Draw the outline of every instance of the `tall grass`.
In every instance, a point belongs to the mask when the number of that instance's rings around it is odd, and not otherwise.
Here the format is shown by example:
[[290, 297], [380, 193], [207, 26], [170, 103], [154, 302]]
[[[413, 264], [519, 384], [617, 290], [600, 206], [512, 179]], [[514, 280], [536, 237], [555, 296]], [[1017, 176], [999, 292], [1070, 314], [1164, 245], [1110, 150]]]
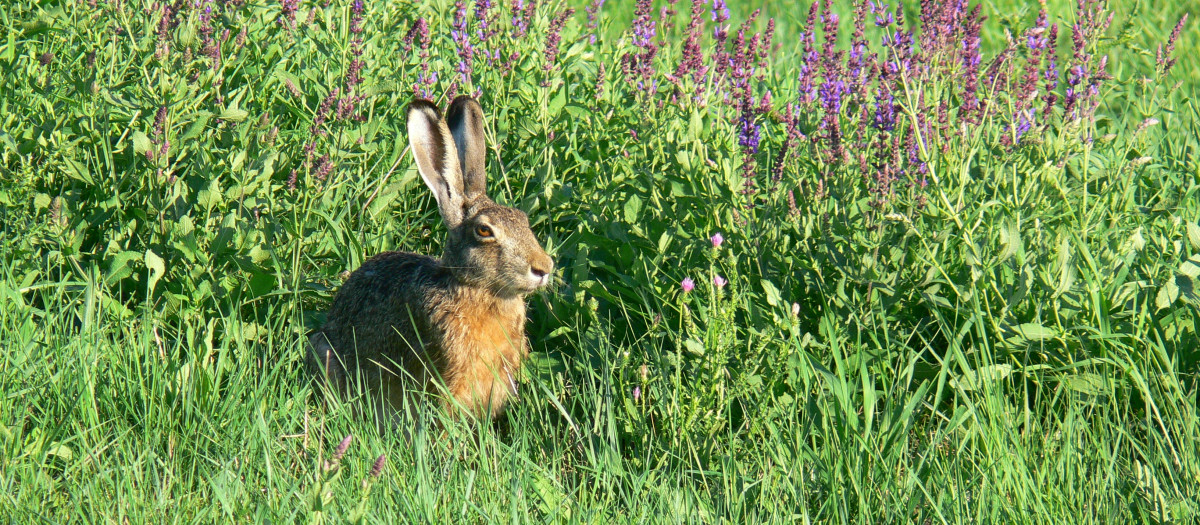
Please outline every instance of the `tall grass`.
[[[0, 42], [0, 297], [0, 516], [12, 522], [273, 521], [391, 522], [522, 521], [1187, 523], [1200, 517], [1200, 295], [1200, 208], [1194, 24], [1171, 33], [1184, 11], [1114, 3], [1111, 25], [1105, 4], [1048, 2], [1045, 16], [1025, 5], [942, 6], [818, 5], [814, 13], [780, 2], [729, 6], [685, 3], [453, 3], [267, 1], [101, 2], [16, 2], [0, 8], [7, 35]], [[495, 424], [471, 425], [423, 412], [411, 437], [382, 434], [348, 402], [320, 403], [301, 370], [301, 337], [320, 321], [344, 275], [374, 253], [395, 248], [437, 254], [444, 233], [405, 147], [403, 106], [417, 93], [444, 103], [455, 93], [477, 94], [488, 113], [491, 174], [496, 200], [524, 209], [561, 270], [554, 291], [531, 298], [531, 358], [516, 403]]]

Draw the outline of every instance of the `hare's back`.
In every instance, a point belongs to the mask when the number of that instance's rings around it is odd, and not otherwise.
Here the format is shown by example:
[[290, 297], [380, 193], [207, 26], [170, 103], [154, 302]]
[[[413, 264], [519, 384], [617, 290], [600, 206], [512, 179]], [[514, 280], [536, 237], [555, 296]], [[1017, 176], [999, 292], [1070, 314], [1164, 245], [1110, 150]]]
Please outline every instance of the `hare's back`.
[[[353, 272], [337, 294], [325, 324], [322, 330], [336, 339], [353, 339], [360, 355], [374, 351], [385, 351], [379, 346], [389, 346], [397, 335], [409, 340], [422, 329], [427, 317], [425, 313], [430, 295], [436, 295], [446, 277], [437, 259], [422, 255], [404, 252], [383, 252], [365, 261], [362, 266]], [[334, 347], [344, 346], [349, 341], [336, 341]]]

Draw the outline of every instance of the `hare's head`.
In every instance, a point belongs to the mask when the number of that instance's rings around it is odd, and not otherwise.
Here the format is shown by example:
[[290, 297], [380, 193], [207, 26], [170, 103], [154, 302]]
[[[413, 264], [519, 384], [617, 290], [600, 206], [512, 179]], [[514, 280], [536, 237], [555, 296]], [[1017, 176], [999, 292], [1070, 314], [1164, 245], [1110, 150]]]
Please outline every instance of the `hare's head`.
[[441, 215], [449, 231], [442, 261], [462, 284], [486, 289], [500, 297], [520, 296], [536, 290], [549, 282], [554, 265], [531, 231], [527, 215], [522, 211], [496, 204], [486, 195], [485, 144], [483, 113], [479, 103], [467, 96], [460, 96], [452, 102], [444, 122], [435, 105], [425, 100], [416, 100], [408, 107], [408, 129], [410, 143], [421, 177], [434, 194]]

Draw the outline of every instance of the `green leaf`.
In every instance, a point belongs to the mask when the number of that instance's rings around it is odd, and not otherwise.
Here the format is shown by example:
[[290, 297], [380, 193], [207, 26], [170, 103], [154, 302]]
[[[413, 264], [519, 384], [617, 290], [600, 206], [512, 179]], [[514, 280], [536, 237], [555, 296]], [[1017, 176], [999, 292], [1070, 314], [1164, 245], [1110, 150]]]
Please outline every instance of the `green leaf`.
[[1200, 224], [1193, 222], [1187, 222], [1187, 234], [1192, 247], [1197, 250], [1200, 250]]
[[238, 108], [236, 104], [231, 104], [228, 108], [224, 109], [218, 117], [223, 120], [234, 122], [240, 122], [246, 120], [249, 114], [246, 110]]
[[106, 284], [111, 285], [132, 274], [133, 269], [129, 267], [129, 263], [138, 259], [138, 253], [131, 251], [123, 251], [118, 253], [110, 259], [109, 268], [104, 280]]
[[1180, 297], [1180, 290], [1173, 276], [1161, 287], [1156, 297], [1156, 305], [1158, 309], [1163, 309], [1172, 305]]
[[566, 103], [566, 93], [564, 88], [560, 88], [555, 91], [548, 104], [547, 111], [550, 117], [555, 117], [561, 113]]
[[989, 365], [973, 370], [966, 370], [960, 376], [949, 379], [951, 386], [966, 391], [971, 391], [980, 388], [986, 383], [990, 383], [999, 381], [1009, 376], [1012, 372], [1012, 366], [1007, 364], [999, 364], [997, 365]]
[[1037, 341], [1041, 341], [1054, 338], [1059, 335], [1057, 331], [1046, 327], [1038, 323], [1025, 323], [1014, 327], [1017, 333], [1026, 340]]
[[631, 194], [624, 205], [624, 217], [626, 223], [633, 224], [637, 222], [638, 215], [642, 207], [642, 200], [637, 194]]
[[144, 255], [144, 262], [149, 272], [147, 284], [147, 295], [151, 295], [157, 283], [165, 273], [165, 263], [163, 259], [157, 255], [154, 251], [147, 249]]
[[83, 182], [90, 185], [94, 184], [94, 181], [87, 167], [72, 159], [68, 158], [64, 158], [63, 161], [65, 165], [64, 173], [72, 178]]
[[770, 306], [778, 306], [782, 301], [780, 292], [776, 286], [770, 281], [766, 279], [762, 279], [761, 282], [766, 296], [766, 300]]
[[11, 64], [15, 57], [15, 50], [16, 46], [15, 33], [14, 31], [8, 31], [7, 43], [4, 52], [0, 54], [0, 58]]
[[703, 125], [703, 119], [699, 111], [700, 110], [693, 109], [690, 116], [687, 131], [687, 135], [690, 140], [698, 140], [701, 136], [704, 130]]
[[1016, 254], [1021, 246], [1022, 242], [1019, 230], [1016, 223], [1012, 221], [1005, 221], [1001, 227], [999, 234], [1002, 250], [998, 257], [1001, 263]]
[[135, 131], [132, 137], [135, 154], [142, 155], [153, 148], [152, 143], [148, 136], [144, 133], [140, 131]]
[[249, 254], [253, 263], [259, 264], [271, 258], [271, 251], [268, 249], [264, 249], [261, 245], [256, 245], [251, 249]]
[[1068, 389], [1080, 393], [1090, 395], [1096, 395], [1101, 393], [1104, 389], [1105, 381], [1100, 375], [1088, 372], [1084, 372], [1076, 374], [1066, 375], [1060, 379], [1061, 384]]
[[1194, 280], [1200, 278], [1200, 254], [1192, 256], [1182, 264], [1179, 270], [1180, 273]]
[[200, 111], [195, 114], [196, 118], [180, 138], [180, 142], [185, 142], [198, 137], [205, 128], [212, 116], [212, 113], [208, 111]]

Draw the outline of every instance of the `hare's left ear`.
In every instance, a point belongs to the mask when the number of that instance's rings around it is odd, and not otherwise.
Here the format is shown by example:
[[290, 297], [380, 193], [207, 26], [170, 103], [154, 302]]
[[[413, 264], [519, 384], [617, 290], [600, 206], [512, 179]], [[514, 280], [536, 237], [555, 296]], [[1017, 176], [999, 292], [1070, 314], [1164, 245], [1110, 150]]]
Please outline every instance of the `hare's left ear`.
[[409, 140], [421, 177], [433, 193], [444, 221], [450, 229], [454, 229], [461, 223], [464, 213], [464, 199], [461, 169], [459, 163], [459, 156], [449, 130], [432, 103], [425, 100], [415, 100], [408, 106], [408, 124]]
[[484, 130], [484, 116], [480, 104], [471, 97], [464, 95], [456, 98], [451, 104], [447, 113], [446, 120], [454, 141], [461, 166], [465, 200], [468, 204], [477, 198], [486, 195], [486, 171], [485, 167], [486, 145]]

